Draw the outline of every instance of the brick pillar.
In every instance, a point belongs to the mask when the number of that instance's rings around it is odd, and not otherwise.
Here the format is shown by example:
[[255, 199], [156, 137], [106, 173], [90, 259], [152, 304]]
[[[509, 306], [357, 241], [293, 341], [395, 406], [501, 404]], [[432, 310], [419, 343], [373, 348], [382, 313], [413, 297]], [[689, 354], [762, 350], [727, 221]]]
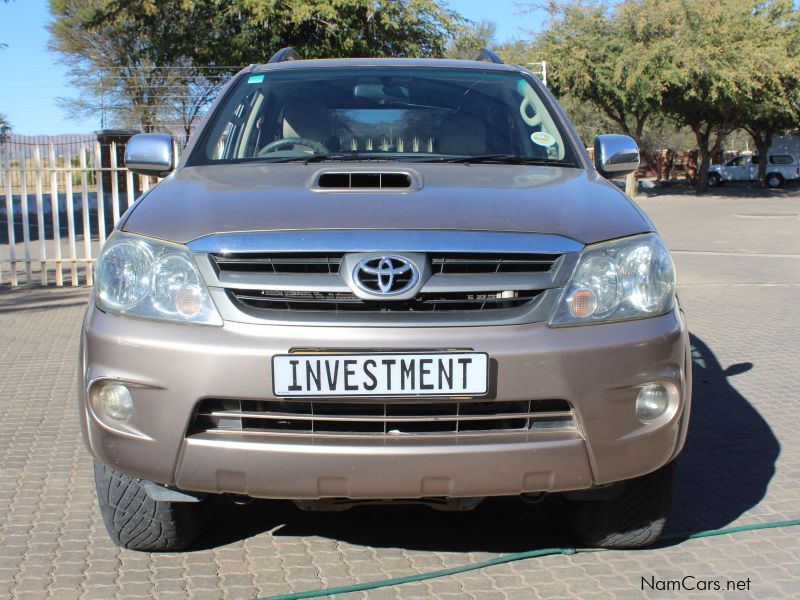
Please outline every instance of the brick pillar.
[[[96, 132], [97, 138], [101, 145], [101, 160], [103, 169], [111, 167], [110, 155], [112, 143], [116, 143], [117, 165], [120, 168], [124, 167], [124, 155], [127, 142], [133, 135], [140, 133], [138, 130], [113, 130], [109, 129]], [[110, 194], [112, 187], [112, 175], [111, 171], [102, 171], [103, 183], [103, 189]], [[126, 189], [125, 176], [123, 172], [117, 172], [116, 174], [118, 185], [118, 189], [122, 191]], [[135, 185], [138, 189], [138, 178], [135, 178]]]

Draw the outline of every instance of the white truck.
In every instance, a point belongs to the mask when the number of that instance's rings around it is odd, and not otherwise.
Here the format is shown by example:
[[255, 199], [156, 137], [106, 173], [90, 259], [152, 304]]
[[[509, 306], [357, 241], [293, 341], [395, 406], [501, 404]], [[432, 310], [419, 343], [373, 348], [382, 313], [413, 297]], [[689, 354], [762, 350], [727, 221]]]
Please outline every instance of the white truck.
[[[767, 167], [765, 179], [766, 186], [772, 188], [780, 188], [788, 181], [800, 179], [800, 136], [782, 136], [774, 138], [767, 154]], [[709, 187], [717, 187], [726, 182], [745, 181], [758, 181], [758, 176], [760, 156], [756, 154], [748, 155], [744, 154], [733, 158], [720, 165], [711, 165], [709, 169]]]

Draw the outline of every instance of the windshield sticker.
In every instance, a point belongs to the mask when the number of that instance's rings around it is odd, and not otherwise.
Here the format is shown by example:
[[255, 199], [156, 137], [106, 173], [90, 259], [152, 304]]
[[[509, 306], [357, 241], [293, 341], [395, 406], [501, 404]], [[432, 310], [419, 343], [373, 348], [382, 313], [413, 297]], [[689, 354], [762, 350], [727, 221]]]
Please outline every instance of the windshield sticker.
[[532, 141], [538, 145], [546, 147], [554, 146], [555, 142], [555, 138], [551, 135], [545, 132], [535, 132], [530, 135]]
[[253, 84], [262, 83], [264, 80], [264, 75], [251, 75], [248, 79], [247, 83], [249, 84]]

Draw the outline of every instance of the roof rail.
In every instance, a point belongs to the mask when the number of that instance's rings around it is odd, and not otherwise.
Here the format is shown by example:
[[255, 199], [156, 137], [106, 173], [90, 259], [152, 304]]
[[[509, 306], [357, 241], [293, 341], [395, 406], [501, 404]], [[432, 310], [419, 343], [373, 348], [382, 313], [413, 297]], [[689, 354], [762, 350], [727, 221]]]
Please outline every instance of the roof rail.
[[496, 53], [491, 50], [487, 48], [482, 48], [474, 55], [472, 60], [490, 62], [500, 64], [504, 64], [504, 62]]
[[295, 60], [299, 60], [302, 58], [299, 54], [294, 48], [290, 47], [286, 47], [279, 50], [269, 59], [268, 63], [275, 63], [291, 61]]

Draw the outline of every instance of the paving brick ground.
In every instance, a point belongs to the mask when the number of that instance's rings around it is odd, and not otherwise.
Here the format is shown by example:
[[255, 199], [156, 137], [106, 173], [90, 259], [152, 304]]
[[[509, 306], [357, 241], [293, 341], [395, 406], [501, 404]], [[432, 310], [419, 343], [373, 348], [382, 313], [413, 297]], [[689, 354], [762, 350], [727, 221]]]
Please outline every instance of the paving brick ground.
[[[511, 552], [575, 543], [560, 524], [557, 506], [530, 506], [514, 500], [491, 500], [472, 513], [438, 513], [422, 508], [363, 508], [343, 513], [302, 514], [290, 504], [261, 502], [241, 508], [221, 503], [211, 530], [190, 553], [146, 554], [116, 549], [106, 536], [95, 502], [91, 461], [81, 442], [77, 417], [75, 358], [86, 290], [63, 289], [5, 290], [0, 290], [0, 598], [248, 598], [412, 574], [476, 561]], [[680, 278], [680, 294], [688, 312], [695, 348], [695, 411], [687, 448], [679, 462], [679, 482], [672, 510], [671, 531], [688, 531], [800, 517], [800, 428], [796, 414], [800, 393], [797, 298], [800, 293], [800, 190], [755, 196], [725, 187], [726, 196], [662, 195], [639, 199], [675, 252]], [[678, 592], [642, 590], [642, 577], [657, 582], [689, 576], [723, 582], [749, 579], [749, 591], [738, 595], [760, 598], [800, 596], [800, 529], [750, 532], [734, 536], [682, 542], [661, 549], [559, 556], [518, 562], [432, 581], [347, 596], [351, 598], [603, 598], [678, 597]], [[696, 593], [717, 598], [721, 593]]]

